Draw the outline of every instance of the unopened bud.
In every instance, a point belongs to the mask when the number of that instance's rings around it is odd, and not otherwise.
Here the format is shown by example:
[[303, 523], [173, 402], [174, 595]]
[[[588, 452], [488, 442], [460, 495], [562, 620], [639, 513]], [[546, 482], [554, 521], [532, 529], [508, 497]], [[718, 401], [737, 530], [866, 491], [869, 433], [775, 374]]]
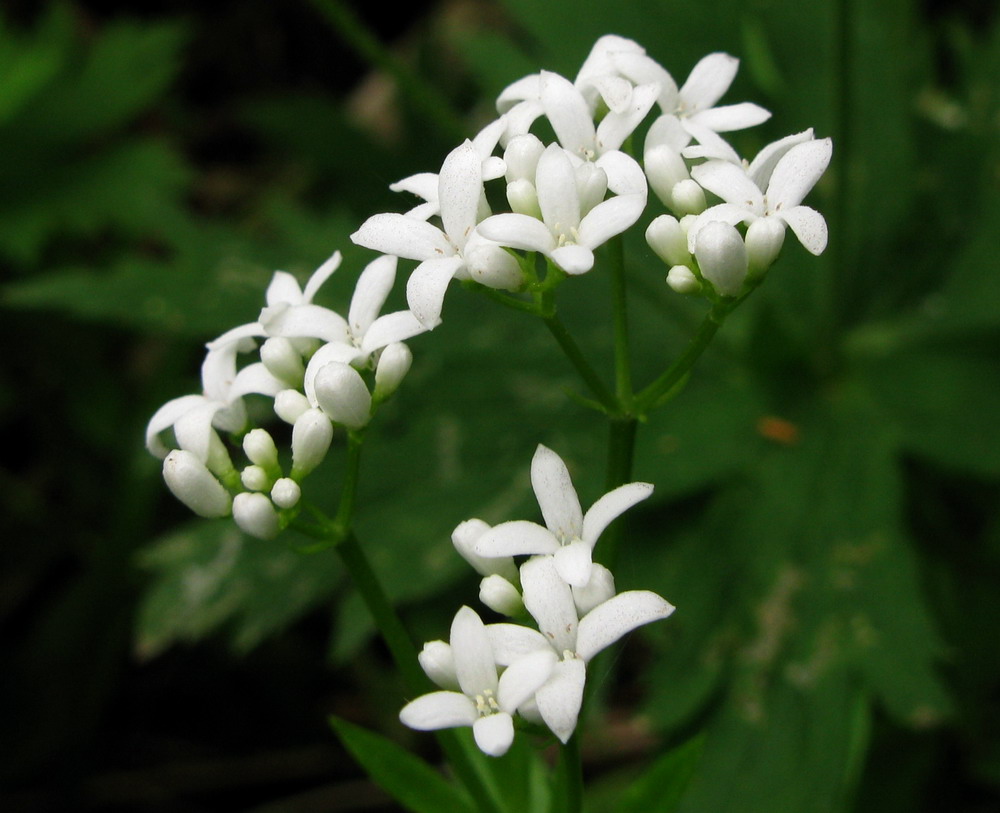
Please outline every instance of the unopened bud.
[[329, 362], [318, 371], [315, 378], [315, 392], [318, 405], [333, 421], [353, 430], [366, 426], [370, 419], [372, 400], [370, 392], [360, 374], [352, 367], [341, 362]]
[[298, 483], [290, 478], [280, 478], [274, 484], [271, 490], [270, 494], [272, 501], [280, 508], [287, 509], [294, 507], [299, 501], [301, 497], [301, 489]]
[[615, 586], [613, 574], [605, 567], [597, 563], [593, 563], [591, 569], [591, 575], [587, 584], [582, 587], [572, 587], [572, 593], [578, 613], [581, 617], [597, 606], [612, 598], [615, 594]]
[[449, 644], [440, 640], [425, 643], [422, 650], [418, 656], [418, 662], [430, 679], [441, 688], [449, 690], [458, 690], [459, 688], [452, 649]]
[[412, 354], [407, 345], [401, 342], [395, 342], [384, 348], [377, 364], [375, 374], [375, 384], [373, 397], [376, 402], [380, 402], [388, 398], [396, 391], [411, 367], [412, 361]]
[[518, 178], [508, 184], [506, 190], [507, 200], [513, 212], [541, 219], [541, 211], [535, 186], [531, 181], [525, 178]]
[[330, 420], [320, 409], [310, 408], [301, 414], [294, 424], [292, 432], [292, 477], [298, 480], [308, 474], [324, 459], [333, 437], [333, 428]]
[[681, 155], [675, 150], [663, 143], [645, 151], [644, 156], [644, 164], [645, 172], [651, 188], [664, 205], [673, 210], [674, 206], [673, 191], [677, 184], [690, 178], [687, 167]]
[[503, 160], [506, 166], [506, 180], [510, 182], [520, 179], [534, 180], [538, 161], [545, 149], [544, 145], [538, 137], [532, 134], [523, 134], [511, 138], [504, 152]]
[[699, 214], [706, 209], [707, 203], [703, 189], [694, 179], [686, 179], [677, 183], [671, 191], [672, 209], [683, 216], [689, 214]]
[[678, 219], [670, 215], [660, 215], [651, 222], [645, 232], [646, 241], [656, 254], [669, 266], [688, 265], [692, 258], [687, 246], [687, 234]]
[[581, 213], [585, 214], [604, 199], [608, 189], [608, 178], [604, 170], [589, 162], [584, 162], [576, 168], [575, 173]]
[[278, 452], [273, 439], [269, 432], [264, 429], [258, 428], [250, 431], [243, 437], [243, 449], [248, 459], [253, 463], [265, 469], [270, 469], [278, 466]]
[[232, 501], [228, 492], [201, 461], [192, 453], [185, 450], [173, 450], [166, 456], [163, 466], [163, 476], [170, 491], [183, 503], [195, 513], [205, 518], [214, 518], [226, 516], [230, 513]]
[[777, 218], [771, 217], [765, 217], [754, 220], [748, 228], [745, 240], [750, 273], [755, 276], [763, 274], [775, 260], [780, 252], [785, 236], [785, 224]]
[[304, 363], [300, 353], [289, 339], [281, 337], [274, 337], [266, 340], [260, 348], [260, 357], [267, 370], [280, 380], [291, 386], [297, 386], [301, 385], [304, 373]]
[[688, 295], [700, 292], [702, 287], [701, 283], [691, 269], [685, 265], [675, 265], [669, 269], [666, 279], [668, 286], [677, 293]]
[[304, 393], [294, 389], [287, 389], [277, 393], [274, 400], [274, 409], [277, 416], [286, 423], [294, 425], [301, 415], [312, 407]]
[[722, 221], [710, 221], [696, 233], [695, 256], [699, 264], [702, 276], [710, 282], [718, 293], [724, 296], [739, 296], [748, 270], [748, 262], [746, 249], [743, 239], [735, 227]]
[[235, 496], [232, 505], [233, 517], [237, 525], [248, 535], [267, 540], [272, 539], [277, 535], [280, 529], [278, 516], [274, 506], [266, 495], [259, 493], [244, 492]]
[[480, 586], [479, 598], [483, 604], [501, 615], [512, 616], [519, 615], [525, 608], [520, 594], [511, 582], [499, 575], [494, 574], [486, 577], [481, 581]]
[[244, 468], [241, 474], [241, 481], [243, 485], [247, 490], [256, 492], [269, 490], [271, 483], [271, 479], [263, 467], [256, 465], [251, 465]]
[[476, 541], [492, 526], [480, 519], [474, 518], [462, 522], [453, 530], [451, 538], [456, 551], [482, 576], [498, 574], [509, 580], [517, 579], [517, 568], [511, 556], [497, 557], [486, 557], [475, 553], [474, 549]]

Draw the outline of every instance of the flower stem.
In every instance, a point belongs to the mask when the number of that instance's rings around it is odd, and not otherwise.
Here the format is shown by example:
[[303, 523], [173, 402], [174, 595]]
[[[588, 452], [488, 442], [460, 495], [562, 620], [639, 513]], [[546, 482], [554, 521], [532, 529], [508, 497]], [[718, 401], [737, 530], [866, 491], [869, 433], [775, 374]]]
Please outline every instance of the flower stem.
[[611, 242], [609, 247], [612, 255], [611, 274], [614, 341], [615, 382], [617, 399], [625, 414], [631, 411], [633, 394], [628, 335], [627, 289], [624, 263], [623, 242], [619, 236]]
[[741, 300], [732, 302], [716, 302], [705, 316], [696, 333], [681, 356], [658, 378], [636, 395], [635, 403], [638, 414], [644, 414], [657, 405], [690, 371], [697, 360], [708, 346], [725, 319]]
[[599, 403], [611, 415], [620, 414], [620, 406], [617, 398], [605, 385], [556, 314], [553, 309], [547, 314], [543, 314], [542, 318], [546, 326]]
[[581, 758], [578, 732], [574, 734], [560, 750], [560, 755], [557, 767], [556, 786], [557, 790], [555, 796], [557, 813], [578, 813], [582, 810], [583, 792], [582, 759]]

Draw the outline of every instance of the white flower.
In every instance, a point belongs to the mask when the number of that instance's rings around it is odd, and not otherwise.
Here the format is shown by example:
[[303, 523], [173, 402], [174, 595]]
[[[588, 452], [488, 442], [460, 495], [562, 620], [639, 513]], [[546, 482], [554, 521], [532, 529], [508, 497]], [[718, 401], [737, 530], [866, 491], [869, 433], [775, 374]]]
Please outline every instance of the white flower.
[[[419, 731], [471, 725], [476, 743], [482, 751], [491, 756], [500, 756], [508, 750], [513, 740], [514, 732], [512, 714], [548, 679], [556, 659], [555, 652], [539, 648], [534, 652], [512, 661], [499, 677], [489, 636], [478, 614], [469, 607], [462, 607], [453, 620], [450, 636], [450, 646], [456, 680], [461, 691], [440, 691], [421, 696], [407, 704], [400, 712], [400, 721]], [[441, 666], [437, 671], [448, 672], [448, 666]]]
[[698, 216], [688, 232], [689, 250], [694, 251], [699, 231], [712, 221], [721, 221], [734, 226], [738, 223], [752, 224], [759, 219], [772, 219], [790, 228], [805, 248], [815, 255], [822, 253], [828, 241], [827, 225], [821, 213], [800, 203], [819, 179], [828, 165], [832, 154], [832, 140], [827, 138], [796, 143], [781, 154], [779, 159], [772, 162], [774, 151], [768, 152], [768, 159], [757, 165], [753, 176], [745, 169], [723, 160], [710, 160], [692, 169], [692, 175], [704, 188], [720, 197], [725, 202], [708, 208]]
[[513, 289], [521, 284], [521, 273], [514, 258], [501, 248], [477, 235], [476, 225], [488, 213], [483, 192], [483, 161], [470, 140], [450, 152], [443, 164], [438, 179], [438, 195], [442, 229], [416, 217], [394, 213], [372, 215], [351, 237], [359, 245], [391, 255], [419, 261], [407, 284], [407, 302], [414, 316], [429, 330], [440, 323], [440, 315], [447, 286], [453, 278], [474, 279], [492, 287]]
[[264, 335], [273, 337], [317, 339], [326, 342], [347, 340], [347, 324], [339, 314], [327, 308], [314, 304], [312, 300], [320, 287], [340, 265], [342, 257], [338, 250], [312, 274], [304, 289], [300, 287], [295, 277], [285, 271], [275, 271], [266, 293], [266, 306], [262, 309], [257, 324], [261, 332], [254, 335]]
[[720, 295], [734, 297], [741, 293], [748, 269], [748, 257], [743, 238], [733, 225], [719, 221], [710, 221], [698, 233], [695, 248], [695, 255], [703, 277], [708, 280]]
[[[495, 215], [479, 223], [479, 232], [485, 237], [512, 248], [543, 253], [568, 274], [583, 274], [594, 266], [594, 249], [636, 222], [645, 207], [647, 187], [641, 169], [635, 161], [622, 152], [614, 151], [604, 154], [595, 162], [581, 162], [557, 144], [548, 146], [538, 160], [535, 182], [541, 219], [515, 212]], [[604, 200], [604, 188], [616, 193], [613, 197]]]
[[513, 624], [494, 624], [486, 628], [498, 663], [517, 662], [528, 654], [539, 651], [551, 651], [559, 658], [547, 680], [534, 694], [534, 703], [543, 721], [564, 744], [575, 730], [586, 680], [586, 664], [598, 653], [637, 627], [668, 616], [676, 609], [660, 596], [650, 591], [628, 591], [598, 603], [581, 617], [570, 586], [562, 579], [552, 556], [536, 556], [520, 566], [524, 605], [538, 624], [539, 631]]
[[565, 464], [557, 453], [539, 444], [532, 461], [531, 472], [532, 485], [545, 522], [545, 527], [529, 521], [508, 521], [484, 531], [474, 542], [473, 551], [480, 556], [499, 557], [529, 554], [552, 554], [556, 570], [569, 585], [583, 588], [590, 581], [592, 570], [592, 551], [601, 533], [616, 517], [651, 494], [652, 484], [638, 482], [623, 485], [602, 496], [584, 515]]
[[664, 115], [676, 117], [687, 132], [700, 141], [705, 140], [711, 141], [714, 133], [743, 129], [766, 121], [770, 116], [770, 112], [752, 102], [716, 107], [716, 103], [729, 88], [738, 70], [739, 60], [725, 53], [712, 53], [702, 58], [695, 66], [684, 83], [679, 89], [670, 74], [653, 59], [644, 54], [623, 51], [614, 55], [615, 65], [621, 73], [636, 84], [655, 83], [661, 90], [657, 100]]
[[221, 445], [214, 428], [233, 433], [243, 428], [247, 419], [242, 397], [253, 393], [274, 396], [286, 386], [259, 362], [248, 365], [237, 371], [237, 353], [255, 347], [251, 337], [257, 334], [257, 325], [244, 325], [232, 330], [210, 343], [201, 369], [202, 393], [184, 396], [169, 401], [154, 413], [146, 428], [146, 444], [149, 451], [161, 459], [170, 451], [158, 435], [172, 427], [178, 447], [191, 452], [211, 468], [216, 468], [211, 458], [220, 453]]

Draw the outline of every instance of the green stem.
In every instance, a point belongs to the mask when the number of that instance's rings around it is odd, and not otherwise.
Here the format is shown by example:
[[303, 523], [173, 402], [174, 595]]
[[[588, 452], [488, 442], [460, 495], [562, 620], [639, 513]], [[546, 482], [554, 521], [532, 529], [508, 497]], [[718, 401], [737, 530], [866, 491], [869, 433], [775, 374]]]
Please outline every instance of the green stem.
[[549, 314], [542, 317], [546, 326], [599, 403], [611, 415], [620, 414], [620, 408], [618, 400], [615, 396], [605, 385], [556, 314], [553, 309]]
[[579, 736], [576, 732], [560, 750], [560, 755], [557, 767], [557, 786], [558, 790], [556, 804], [558, 813], [578, 813], [582, 810], [583, 792], [582, 761], [579, 743]]
[[393, 78], [400, 90], [420, 113], [439, 130], [445, 130], [453, 141], [467, 137], [465, 124], [446, 99], [432, 84], [423, 81], [418, 73], [395, 57], [370, 31], [348, 5], [340, 0], [312, 0], [313, 4], [324, 17], [337, 31], [343, 40], [364, 60], [387, 73]]
[[660, 376], [637, 395], [635, 401], [636, 410], [640, 414], [644, 414], [657, 405], [661, 398], [669, 393], [690, 371], [695, 363], [710, 343], [726, 317], [742, 299], [731, 302], [718, 302], [714, 304], [703, 320], [696, 333], [681, 356]]
[[623, 242], [620, 237], [612, 241], [610, 245], [612, 257], [611, 269], [614, 342], [615, 379], [617, 400], [624, 412], [630, 413], [633, 395], [628, 333], [627, 293], [623, 248]]

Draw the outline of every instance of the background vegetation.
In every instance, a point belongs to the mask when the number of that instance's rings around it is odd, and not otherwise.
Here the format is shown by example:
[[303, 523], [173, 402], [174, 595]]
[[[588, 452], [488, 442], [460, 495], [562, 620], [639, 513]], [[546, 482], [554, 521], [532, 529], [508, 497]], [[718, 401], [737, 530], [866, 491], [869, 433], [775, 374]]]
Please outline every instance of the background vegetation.
[[[330, 711], [427, 749], [395, 721], [401, 693], [335, 561], [239, 536], [228, 523], [194, 522], [166, 490], [141, 435], [157, 405], [196, 388], [202, 342], [255, 317], [273, 269], [307, 274], [338, 247], [348, 261], [321, 296], [341, 308], [366, 255], [347, 239], [366, 215], [409, 206], [387, 184], [415, 171], [436, 170], [448, 150], [491, 118], [493, 97], [510, 81], [543, 67], [572, 76], [599, 34], [630, 35], [680, 79], [703, 54], [722, 49], [743, 58], [729, 101], [754, 100], [774, 111], [772, 120], [737, 140], [743, 154], [807, 125], [835, 140], [834, 164], [811, 200], [829, 219], [833, 244], [818, 264], [790, 245], [765, 286], [731, 320], [680, 398], [641, 429], [635, 478], [656, 483], [655, 498], [635, 512], [619, 585], [656, 589], [680, 608], [672, 620], [635, 636], [618, 661], [617, 686], [585, 752], [597, 810], [660, 750], [706, 730], [705, 747], [683, 811], [990, 811], [1000, 806], [1000, 427], [1000, 21], [993, 4], [870, 0], [663, 2], [502, 1], [407, 4], [407, 18], [364, 3], [348, 19], [330, 2], [123, 2], [8, 2], [0, 22], [0, 417], [2, 424], [0, 583], [0, 779], [3, 810], [286, 811], [392, 809], [339, 747], [324, 720]], [[458, 520], [532, 515], [526, 470], [535, 444], [543, 441], [567, 459], [585, 504], [601, 493], [601, 443], [594, 417], [563, 394], [576, 383], [541, 327], [455, 290], [440, 329], [413, 342], [415, 368], [366, 451], [359, 530], [419, 641], [442, 636], [453, 609], [475, 591], [447, 539]], [[639, 240], [631, 248], [637, 378], [653, 374], [683, 345], [699, 309], [666, 289], [661, 264]], [[574, 283], [564, 317], [599, 360], [608, 355], [603, 312], [606, 284], [598, 270]]]

